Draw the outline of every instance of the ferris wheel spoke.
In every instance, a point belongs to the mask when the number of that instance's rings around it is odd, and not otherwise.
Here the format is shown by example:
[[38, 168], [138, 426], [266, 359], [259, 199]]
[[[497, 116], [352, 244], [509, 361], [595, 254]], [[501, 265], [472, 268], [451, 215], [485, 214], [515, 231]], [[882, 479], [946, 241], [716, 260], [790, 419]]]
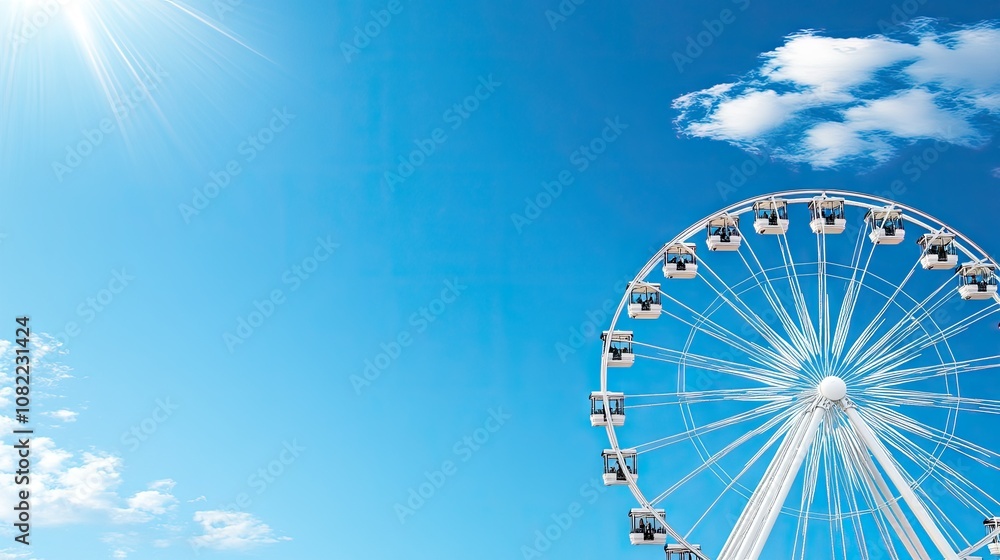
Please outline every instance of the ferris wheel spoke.
[[785, 402], [772, 402], [739, 414], [698, 427], [692, 428], [680, 433], [634, 446], [638, 454], [648, 453], [686, 440], [722, 429], [777, 413], [788, 406]]
[[696, 477], [717, 464], [721, 460], [748, 441], [772, 429], [779, 424], [786, 422], [796, 412], [792, 409], [784, 414], [777, 415], [757, 428], [742, 435], [711, 456], [698, 467], [683, 477], [676, 483], [649, 501], [654, 505], [661, 502]]
[[778, 400], [790, 400], [795, 396], [790, 394], [782, 395], [769, 388], [753, 388], [749, 389], [724, 389], [636, 395], [629, 394], [630, 402], [634, 403], [636, 399], [657, 398], [670, 399], [660, 402], [627, 405], [625, 409], [641, 408], [653, 406], [701, 404], [711, 402], [727, 401], [770, 402]]
[[[1000, 368], [1000, 355], [995, 356], [952, 362], [922, 367], [899, 370], [891, 369], [879, 374], [877, 378], [879, 388], [883, 389], [948, 375], [960, 375], [966, 373], [996, 369]], [[983, 363], [991, 360], [997, 360], [992, 363]]]
[[698, 322], [692, 322], [664, 309], [664, 313], [682, 323], [743, 353], [759, 365], [779, 371], [790, 378], [794, 379], [799, 377], [798, 373], [784, 362], [781, 356], [758, 344], [748, 341], [716, 323], [706, 316], [701, 314], [664, 292], [659, 291], [663, 298], [692, 313]]
[[818, 260], [817, 271], [818, 285], [817, 306], [819, 315], [818, 319], [820, 345], [820, 353], [817, 358], [822, 366], [822, 371], [829, 371], [829, 352], [831, 340], [830, 331], [830, 314], [829, 295], [827, 287], [828, 282], [827, 271], [827, 252], [826, 235], [825, 230], [816, 236]]
[[[858, 500], [859, 494], [866, 503], [867, 507], [874, 511], [878, 507], [874, 496], [870, 494], [871, 490], [863, 481], [863, 475], [858, 468], [861, 463], [856, 459], [855, 448], [846, 436], [852, 433], [845, 430], [835, 430], [831, 437], [838, 452], [838, 456], [844, 459], [835, 464], [841, 473], [847, 489], [845, 496], [853, 513], [861, 510], [861, 505]], [[860, 515], [851, 515], [850, 517], [856, 543], [862, 560], [868, 560], [867, 544]], [[847, 551], [846, 542], [843, 547], [846, 559]]]
[[[877, 333], [884, 323], [884, 317], [900, 294], [907, 294], [904, 289], [920, 267], [920, 260], [917, 259], [906, 276], [893, 292], [863, 331], [854, 342], [840, 361], [844, 368], [849, 365], [857, 362], [858, 354], [862, 352]], [[943, 289], [949, 284], [946, 280], [935, 293]]]
[[725, 291], [720, 290], [702, 274], [700, 278], [717, 294], [718, 298], [725, 303], [743, 319], [760, 336], [770, 345], [776, 355], [796, 369], [802, 365], [802, 358], [793, 344], [784, 339], [758, 316], [727, 283], [723, 281], [707, 263], [704, 257], [701, 261], [701, 267], [707, 271], [717, 280], [718, 284], [725, 287]]
[[[990, 317], [1000, 312], [1000, 305], [996, 305], [981, 310], [964, 318], [954, 325], [935, 333], [925, 333], [913, 340], [901, 346], [897, 345], [886, 349], [886, 354], [874, 359], [863, 367], [857, 370], [859, 376], [871, 371], [876, 371], [880, 368], [891, 370], [920, 356], [922, 352], [936, 345], [949, 340], [955, 336], [966, 331], [977, 322]], [[887, 368], [882, 368], [891, 361], [895, 361], [894, 366]]]
[[878, 404], [870, 404], [865, 407], [873, 420], [877, 422], [881, 429], [886, 433], [897, 432], [902, 437], [904, 431], [969, 458], [983, 466], [1000, 472], [1000, 454], [958, 436], [928, 425], [898, 411]]
[[[964, 397], [949, 394], [878, 387], [866, 390], [865, 396], [876, 399], [887, 406], [900, 405], [919, 406], [946, 409], [964, 412], [990, 414], [1000, 414], [1000, 400]], [[1000, 363], [995, 366], [1000, 368]]]
[[[744, 239], [743, 242], [757, 266], [756, 270], [752, 267], [743, 252], [738, 253], [758, 287], [768, 301], [772, 311], [778, 319], [792, 343], [801, 357], [801, 361], [805, 361], [810, 353], [810, 344], [801, 327], [796, 324], [781, 301], [776, 288], [761, 263], [748, 239]], [[759, 282], [762, 276], [765, 283]]]
[[859, 279], [858, 274], [864, 236], [860, 235], [856, 242], [855, 255], [852, 259], [852, 277], [846, 289], [842, 308], [838, 315], [836, 329], [831, 354], [834, 361], [838, 360], [842, 355], [846, 345], [851, 325], [858, 300], [861, 293], [860, 289], [863, 285], [874, 254], [876, 245], [870, 244], [868, 255]]
[[[941, 460], [933, 454], [915, 443], [890, 425], [882, 424], [878, 431], [883, 440], [905, 457], [919, 465], [934, 465], [928, 472], [927, 476], [942, 486], [946, 492], [967, 508], [976, 510], [985, 515], [988, 510], [969, 490], [974, 490], [990, 498], [986, 494], [957, 470]], [[912, 485], [922, 492], [922, 486], [917, 485], [911, 476]], [[930, 499], [928, 503], [935, 504], [939, 501], [940, 495], [935, 499]]]
[[793, 302], [805, 335], [810, 344], [813, 355], [819, 355], [820, 347], [816, 331], [810, 315], [805, 296], [798, 278], [794, 258], [786, 234], [782, 234], [779, 238], [778, 244], [786, 270], [790, 289], [793, 297]]
[[795, 376], [773, 368], [763, 368], [702, 355], [683, 352], [634, 341], [633, 347], [645, 347], [662, 352], [661, 356], [642, 355], [643, 358], [660, 361], [672, 364], [688, 366], [729, 375], [755, 381], [776, 388], [787, 388], [799, 378]]
[[917, 312], [925, 312], [924, 317], [928, 317], [948, 300], [942, 298], [937, 300], [935, 304], [928, 306], [929, 302], [935, 298], [939, 298], [942, 292], [946, 294], [945, 290], [950, 282], [945, 282], [921, 302], [911, 307], [900, 320], [893, 325], [873, 344], [853, 360], [844, 360], [842, 370], [847, 370], [860, 364], [867, 364], [873, 356], [885, 354], [887, 348], [895, 345], [900, 339], [904, 339], [907, 334], [911, 333], [920, 327], [920, 322], [914, 319]]
[[705, 512], [694, 524], [690, 531], [685, 535], [685, 539], [689, 538], [697, 526], [708, 517], [710, 513], [722, 499], [738, 482], [760, 459], [777, 441], [788, 433], [795, 425], [794, 414], [789, 417], [786, 417], [783, 425], [776, 430], [759, 450], [751, 457], [747, 463], [730, 481], [720, 493]]

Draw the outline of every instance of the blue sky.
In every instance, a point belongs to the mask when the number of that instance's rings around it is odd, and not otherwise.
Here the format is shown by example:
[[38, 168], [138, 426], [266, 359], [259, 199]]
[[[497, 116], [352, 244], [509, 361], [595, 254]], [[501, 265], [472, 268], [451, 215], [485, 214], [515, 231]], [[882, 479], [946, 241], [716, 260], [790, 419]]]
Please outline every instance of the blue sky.
[[[572, 521], [541, 555], [546, 558], [659, 557], [661, 551], [628, 546], [626, 513], [635, 501], [625, 490], [599, 484], [604, 432], [588, 427], [586, 395], [599, 384], [599, 342], [594, 335], [568, 353], [559, 351], [662, 243], [699, 219], [741, 199], [790, 188], [844, 189], [894, 198], [952, 224], [994, 254], [1000, 159], [996, 141], [1000, 72], [996, 59], [1000, 13], [994, 4], [949, 6], [938, 2], [834, 2], [819, 6], [761, 1], [659, 2], [457, 2], [431, 7], [403, 0], [386, 2], [75, 0], [44, 5], [7, 1], [2, 7], [0, 123], [0, 258], [4, 263], [1, 341], [14, 339], [14, 316], [28, 313], [37, 343], [32, 415], [37, 475], [31, 548], [16, 544], [8, 522], [0, 558], [522, 558], [544, 530], [573, 510]], [[995, 321], [967, 332], [962, 349], [985, 357], [997, 348]], [[400, 507], [428, 481], [434, 493], [403, 516]], [[8, 420], [1, 471], [13, 471]], [[992, 383], [970, 384], [979, 398], [997, 398]], [[11, 346], [0, 369], [10, 387]], [[5, 416], [13, 414], [9, 393], [0, 392]], [[580, 150], [600, 137], [601, 154]], [[4, 473], [4, 504], [14, 489]], [[667, 341], [687, 334], [666, 329]]]

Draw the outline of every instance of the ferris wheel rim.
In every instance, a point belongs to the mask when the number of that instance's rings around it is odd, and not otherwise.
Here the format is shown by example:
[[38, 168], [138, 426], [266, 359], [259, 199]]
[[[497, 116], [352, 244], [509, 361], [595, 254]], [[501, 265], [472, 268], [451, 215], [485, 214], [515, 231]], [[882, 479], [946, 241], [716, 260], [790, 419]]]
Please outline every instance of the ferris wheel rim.
[[[845, 205], [873, 210], [894, 209], [905, 213], [907, 221], [934, 233], [947, 233], [954, 237], [956, 249], [976, 263], [990, 264], [996, 269], [997, 263], [985, 250], [962, 232], [918, 209], [883, 197], [850, 191], [825, 189], [801, 189], [781, 191], [750, 197], [711, 214], [695, 222], [661, 247], [640, 270], [629, 284], [631, 286], [644, 281], [659, 262], [666, 249], [679, 243], [685, 243], [706, 227], [710, 220], [722, 216], [740, 216], [753, 211], [753, 203], [780, 199], [789, 205], [810, 203], [818, 197], [833, 198], [842, 198]], [[690, 549], [692, 554], [702, 560], [711, 560], [700, 549], [692, 546], [656, 509], [638, 487], [634, 476], [626, 470], [625, 478], [630, 491], [643, 509], [649, 511], [678, 544]], [[612, 341], [610, 335], [602, 345], [600, 390], [605, 410], [609, 410], [608, 382], [608, 350]], [[624, 458], [612, 422], [605, 426], [610, 444], [619, 463], [624, 465]], [[629, 288], [626, 291], [614, 312], [608, 332], [614, 332], [629, 299]], [[992, 299], [1000, 304], [1000, 294], [994, 294]], [[937, 227], [931, 226], [928, 222], [936, 223]], [[825, 237], [825, 233], [818, 235]]]

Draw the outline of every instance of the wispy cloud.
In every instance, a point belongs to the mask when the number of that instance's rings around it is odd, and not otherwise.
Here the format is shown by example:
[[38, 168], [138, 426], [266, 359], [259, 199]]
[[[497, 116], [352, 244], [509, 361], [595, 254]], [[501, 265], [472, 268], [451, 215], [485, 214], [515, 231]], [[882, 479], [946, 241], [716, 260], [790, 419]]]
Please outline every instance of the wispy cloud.
[[808, 30], [788, 37], [784, 45], [761, 56], [762, 65], [738, 80], [687, 94], [675, 99], [672, 106], [680, 112], [676, 123], [682, 134], [725, 141], [750, 151], [766, 152], [781, 160], [829, 169], [848, 164], [876, 165], [889, 159], [901, 148], [925, 139], [961, 146], [977, 147], [991, 139], [988, 131], [1000, 118], [1000, 60], [994, 54], [1000, 50], [1000, 22], [991, 22], [939, 33], [933, 21], [921, 18], [910, 26], [904, 37], [831, 38]]
[[[37, 463], [33, 464], [32, 491], [37, 524], [48, 526], [90, 522], [103, 518], [113, 523], [127, 524], [148, 522], [172, 509], [178, 501], [160, 482], [158, 487], [123, 496], [117, 491], [122, 482], [123, 464], [121, 458], [110, 454], [85, 452], [79, 455], [58, 447], [50, 437], [32, 438], [32, 453]], [[0, 497], [12, 504], [17, 488], [13, 483], [13, 457], [4, 456], [0, 461]]]
[[69, 423], [74, 422], [77, 420], [78, 413], [73, 411], [63, 409], [55, 411], [43, 413], [45, 415], [65, 423]]
[[197, 548], [210, 548], [218, 550], [244, 550], [267, 544], [271, 544], [292, 539], [285, 537], [275, 537], [272, 529], [251, 514], [243, 512], [229, 512], [216, 510], [195, 512], [194, 521], [201, 524], [204, 534], [193, 538], [191, 543]]

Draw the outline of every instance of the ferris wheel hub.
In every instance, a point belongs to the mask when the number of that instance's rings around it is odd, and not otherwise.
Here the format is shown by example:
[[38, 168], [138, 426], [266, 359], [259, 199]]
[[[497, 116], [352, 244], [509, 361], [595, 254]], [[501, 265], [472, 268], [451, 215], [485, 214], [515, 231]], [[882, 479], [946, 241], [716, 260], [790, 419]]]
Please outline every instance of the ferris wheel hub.
[[847, 386], [842, 378], [835, 376], [828, 376], [822, 380], [819, 386], [819, 394], [823, 397], [833, 402], [837, 402], [843, 400], [847, 394]]

